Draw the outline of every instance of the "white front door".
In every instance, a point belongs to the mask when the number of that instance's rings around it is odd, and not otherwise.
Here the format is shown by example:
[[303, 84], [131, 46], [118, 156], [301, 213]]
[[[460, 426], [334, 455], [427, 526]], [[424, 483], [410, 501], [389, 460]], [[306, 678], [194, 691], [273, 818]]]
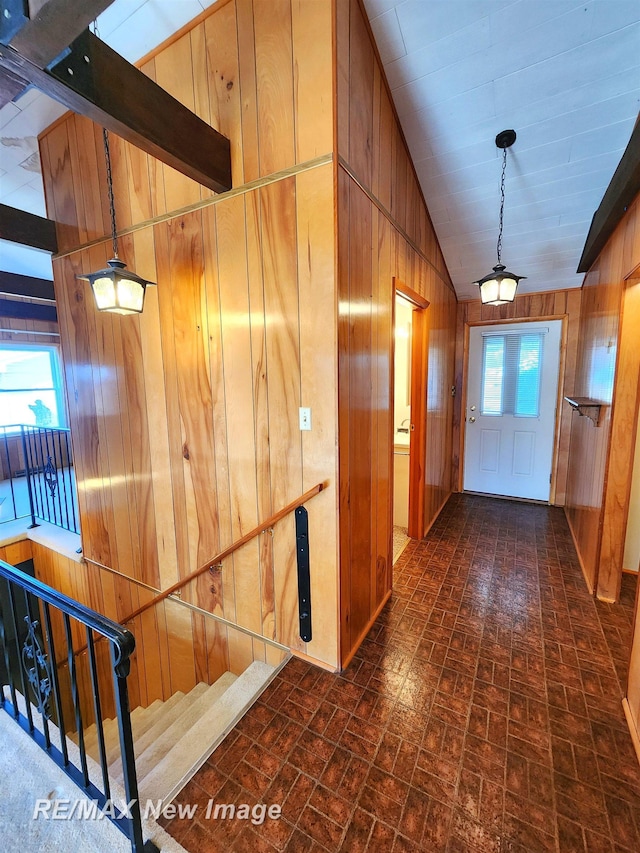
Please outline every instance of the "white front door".
[[562, 320], [470, 327], [465, 435], [464, 490], [545, 501], [549, 501], [555, 429]]

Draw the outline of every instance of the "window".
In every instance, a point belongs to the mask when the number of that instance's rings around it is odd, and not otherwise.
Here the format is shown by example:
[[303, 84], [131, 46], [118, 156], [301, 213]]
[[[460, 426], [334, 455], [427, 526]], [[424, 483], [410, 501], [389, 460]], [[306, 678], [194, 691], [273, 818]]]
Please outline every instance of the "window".
[[522, 417], [539, 417], [539, 407], [543, 341], [544, 331], [527, 333], [487, 334], [483, 339], [482, 401], [481, 415], [500, 415], [507, 414]]
[[61, 427], [65, 425], [65, 413], [62, 388], [62, 380], [58, 350], [55, 346], [1, 344], [0, 349], [0, 426], [29, 425], [48, 427]]

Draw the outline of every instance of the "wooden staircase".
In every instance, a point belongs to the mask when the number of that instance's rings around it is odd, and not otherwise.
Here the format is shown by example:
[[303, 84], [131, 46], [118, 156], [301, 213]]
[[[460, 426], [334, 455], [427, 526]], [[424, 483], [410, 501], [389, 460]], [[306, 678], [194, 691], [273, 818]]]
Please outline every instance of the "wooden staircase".
[[[170, 802], [201, 766], [270, 679], [275, 667], [255, 661], [238, 677], [229, 672], [225, 673], [211, 686], [200, 682], [187, 694], [178, 692], [165, 701], [157, 700], [146, 708], [138, 707], [131, 712], [131, 717], [139, 796], [141, 802], [148, 800]], [[110, 778], [119, 785], [123, 785], [123, 776], [117, 719], [103, 721], [106, 756]], [[94, 760], [99, 761], [96, 725], [85, 728], [85, 750]], [[68, 736], [77, 744], [77, 733]]]

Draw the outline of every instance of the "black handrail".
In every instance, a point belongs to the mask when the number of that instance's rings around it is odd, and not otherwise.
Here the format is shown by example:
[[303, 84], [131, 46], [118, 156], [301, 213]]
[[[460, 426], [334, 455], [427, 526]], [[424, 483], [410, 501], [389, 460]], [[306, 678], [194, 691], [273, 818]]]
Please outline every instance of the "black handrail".
[[[158, 849], [149, 841], [144, 844], [133, 746], [127, 680], [130, 670], [130, 660], [135, 648], [135, 638], [129, 630], [10, 565], [0, 559], [0, 575], [7, 583], [8, 614], [3, 613], [3, 604], [0, 598], [0, 644], [10, 696], [5, 695], [4, 684], [0, 689], [0, 704], [69, 777], [93, 800], [130, 840], [133, 853], [146, 853]], [[120, 815], [112, 808], [102, 733], [100, 694], [101, 688], [96, 659], [93, 653], [93, 632], [109, 641], [116, 713], [118, 724], [127, 808]], [[89, 669], [100, 749], [100, 766], [105, 790], [101, 791], [90, 779], [84, 741], [84, 727], [76, 668], [77, 650], [73, 648], [71, 619], [83, 626], [92, 653], [89, 657]], [[58, 672], [51, 608], [61, 615], [71, 685], [64, 698], [71, 699], [78, 736], [80, 768], [73, 764], [69, 757], [65, 730], [63, 689]], [[23, 620], [27, 627], [21, 631], [16, 598], [16, 590], [22, 590], [27, 614]], [[49, 724], [55, 716], [60, 737], [60, 749], [51, 742]], [[34, 598], [41, 613], [42, 625], [31, 614], [30, 595]], [[19, 691], [24, 699], [26, 716], [18, 708]], [[34, 716], [39, 712], [43, 731], [35, 727]], [[7, 631], [7, 627], [15, 640], [15, 650]], [[17, 670], [19, 677], [18, 689], [14, 675]], [[34, 697], [37, 707], [31, 705]]]

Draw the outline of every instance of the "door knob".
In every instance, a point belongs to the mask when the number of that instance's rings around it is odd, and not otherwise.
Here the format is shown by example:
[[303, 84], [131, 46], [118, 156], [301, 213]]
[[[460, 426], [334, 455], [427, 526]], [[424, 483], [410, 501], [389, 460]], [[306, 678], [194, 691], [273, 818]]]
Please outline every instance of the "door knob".
[[475, 423], [476, 419], [474, 416], [471, 416], [469, 419], [469, 420], [471, 423]]

